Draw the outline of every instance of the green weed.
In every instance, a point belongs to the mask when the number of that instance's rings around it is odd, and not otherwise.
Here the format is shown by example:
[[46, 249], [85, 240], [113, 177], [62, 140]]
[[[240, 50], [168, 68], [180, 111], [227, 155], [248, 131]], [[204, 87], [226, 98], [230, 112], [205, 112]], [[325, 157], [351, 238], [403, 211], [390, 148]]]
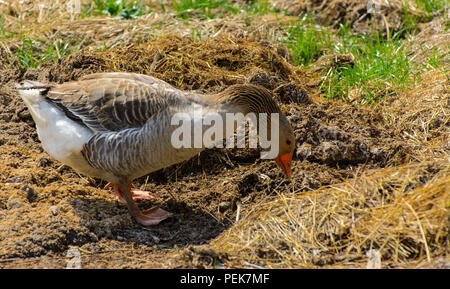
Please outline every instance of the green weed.
[[325, 48], [329, 48], [331, 44], [330, 35], [330, 30], [323, 28], [318, 29], [314, 25], [311, 18], [305, 15], [301, 23], [287, 28], [287, 38], [285, 42], [290, 48], [293, 54], [296, 65], [302, 65], [307, 66], [317, 59], [322, 53]]
[[[364, 102], [373, 103], [410, 83], [412, 76], [413, 68], [408, 58], [408, 52], [401, 37], [403, 30], [397, 32], [386, 37], [374, 30], [372, 31], [371, 36], [358, 34], [354, 35], [349, 32], [350, 28], [341, 24], [339, 32], [335, 32], [325, 27], [320, 27], [314, 24], [313, 17], [305, 16], [300, 22], [292, 26], [285, 27], [286, 33], [286, 38], [283, 42], [287, 43], [294, 59], [295, 64], [307, 68], [323, 54], [353, 54], [355, 63], [337, 63], [328, 69], [321, 86], [322, 92], [329, 98], [340, 98], [347, 99], [353, 97], [356, 91], [357, 96]], [[437, 65], [439, 59], [430, 57], [430, 65]]]
[[21, 65], [27, 68], [32, 67], [32, 68], [36, 68], [39, 62], [36, 57], [34, 41], [29, 38], [23, 38], [21, 46], [18, 50], [18, 58]]
[[433, 49], [433, 50], [429, 56], [428, 59], [428, 63], [429, 67], [433, 68], [437, 68], [441, 65], [442, 61], [441, 56], [438, 49]]
[[28, 37], [22, 37], [22, 43], [18, 50], [18, 58], [20, 65], [26, 68], [34, 68], [38, 67], [42, 63], [51, 60], [55, 60], [66, 57], [71, 54], [73, 50], [80, 49], [75, 45], [75, 41], [71, 40], [66, 40], [60, 39], [50, 44], [46, 44], [44, 41], [34, 40]]
[[359, 90], [358, 95], [368, 102], [373, 103], [392, 93], [393, 90], [404, 88], [407, 84], [411, 82], [411, 75], [413, 71], [413, 67], [408, 58], [408, 52], [402, 40], [399, 39], [400, 34], [398, 33], [386, 39], [375, 32], [372, 37], [364, 35], [350, 35], [345, 27], [341, 25], [340, 39], [334, 43], [334, 50], [339, 53], [346, 54], [350, 53], [354, 55], [355, 61], [353, 66], [346, 65], [334, 67], [326, 77], [322, 88], [328, 98], [348, 98], [351, 90]]
[[214, 11], [218, 8], [221, 8], [225, 11], [229, 11], [233, 13], [237, 13], [240, 11], [228, 2], [230, 1], [222, 0], [173, 0], [173, 8], [177, 13], [178, 17], [180, 17], [184, 19], [188, 19], [192, 16], [196, 16], [202, 18], [207, 18], [209, 19], [221, 16], [221, 14]]
[[245, 11], [250, 14], [263, 15], [269, 13], [274, 13], [276, 12], [275, 8], [270, 8], [270, 4], [271, 4], [269, 0], [251, 0], [246, 4]]
[[124, 19], [132, 19], [149, 13], [152, 11], [149, 5], [145, 5], [143, 0], [139, 1], [115, 0], [94, 0], [91, 6], [84, 10], [83, 15], [85, 17], [93, 14], [98, 15], [100, 14], [107, 15]]

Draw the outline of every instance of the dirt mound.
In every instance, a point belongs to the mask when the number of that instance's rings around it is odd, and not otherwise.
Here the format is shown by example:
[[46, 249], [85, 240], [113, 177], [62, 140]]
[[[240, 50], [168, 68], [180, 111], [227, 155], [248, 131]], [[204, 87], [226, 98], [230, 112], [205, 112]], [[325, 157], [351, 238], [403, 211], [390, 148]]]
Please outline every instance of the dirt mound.
[[308, 1], [296, 1], [276, 0], [274, 5], [279, 9], [286, 10], [291, 15], [299, 15], [310, 14], [318, 16], [317, 20], [323, 24], [338, 28], [340, 24], [348, 25], [354, 32], [359, 33], [370, 34], [374, 31], [380, 32], [385, 35], [388, 30], [392, 33], [395, 33], [406, 27], [405, 11], [412, 15], [425, 17], [426, 12], [419, 8], [414, 1], [384, 1], [331, 0], [333, 1], [312, 0]]
[[375, 164], [382, 167], [388, 164], [401, 163], [408, 152], [406, 144], [387, 126], [380, 111], [365, 107], [359, 107], [327, 102], [320, 105], [311, 105], [303, 110], [298, 107], [292, 107], [290, 111], [291, 115], [290, 119], [294, 126], [298, 144], [297, 153], [297, 158], [343, 168], [349, 165], [366, 164]]
[[75, 54], [57, 64], [49, 64], [43, 65], [42, 69], [46, 70], [47, 75], [39, 75], [38, 78], [44, 78], [48, 81], [59, 82], [75, 79], [84, 74], [92, 73], [94, 71], [125, 71], [149, 74], [164, 80], [182, 89], [212, 91], [220, 89], [224, 86], [247, 81], [255, 76], [258, 83], [273, 89], [286, 82], [293, 82], [300, 85], [309, 80], [305, 77], [306, 73], [288, 64], [283, 57], [288, 53], [268, 43], [263, 43], [247, 39], [230, 37], [219, 37], [208, 39], [204, 41], [194, 41], [188, 38], [182, 38], [175, 36], [167, 36], [144, 44], [125, 47], [120, 47], [103, 52], [95, 51], [85, 51]]

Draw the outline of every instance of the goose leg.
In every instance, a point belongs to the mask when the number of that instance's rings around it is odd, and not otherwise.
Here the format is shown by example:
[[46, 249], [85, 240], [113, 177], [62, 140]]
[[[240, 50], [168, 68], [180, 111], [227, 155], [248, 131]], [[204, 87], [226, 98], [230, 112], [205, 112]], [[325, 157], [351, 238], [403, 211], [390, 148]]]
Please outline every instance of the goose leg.
[[[145, 199], [149, 200], [153, 198], [152, 193], [148, 191], [139, 190], [137, 189], [131, 188], [131, 183], [127, 186], [129, 187], [132, 194], [133, 199]], [[104, 188], [105, 190], [112, 187], [118, 201], [125, 204], [126, 202], [124, 198], [120, 189], [120, 184], [116, 183], [108, 183]]]
[[172, 216], [173, 214], [162, 209], [158, 207], [154, 207], [150, 209], [142, 211], [139, 209], [132, 196], [129, 186], [124, 184], [125, 183], [120, 183], [120, 190], [124, 199], [126, 203], [130, 214], [134, 217], [137, 222], [145, 226], [155, 225], [168, 218]]

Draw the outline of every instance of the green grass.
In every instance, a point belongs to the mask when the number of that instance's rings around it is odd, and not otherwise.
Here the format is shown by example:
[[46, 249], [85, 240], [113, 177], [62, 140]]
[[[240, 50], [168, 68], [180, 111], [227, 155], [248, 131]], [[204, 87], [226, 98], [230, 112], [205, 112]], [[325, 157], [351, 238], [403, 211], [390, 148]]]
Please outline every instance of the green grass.
[[314, 16], [304, 16], [297, 24], [282, 28], [286, 31], [286, 37], [281, 41], [287, 44], [292, 54], [295, 65], [304, 67], [308, 69], [322, 54], [352, 54], [355, 58], [353, 65], [346, 63], [337, 63], [326, 71], [321, 87], [322, 92], [328, 98], [350, 99], [356, 96], [360, 102], [369, 103], [375, 103], [387, 96], [394, 94], [407, 87], [420, 77], [420, 71], [428, 69], [440, 67], [442, 63], [442, 57], [436, 49], [432, 52], [425, 63], [419, 64], [411, 62], [408, 56], [410, 52], [406, 47], [405, 35], [416, 33], [416, 28], [419, 23], [431, 21], [435, 16], [441, 14], [446, 17], [447, 1], [415, 0], [418, 6], [427, 13], [420, 16], [411, 14], [406, 6], [403, 10], [403, 27], [398, 31], [382, 36], [381, 32], [373, 29], [371, 35], [351, 34], [349, 28], [341, 24], [338, 31], [325, 27], [314, 25], [315, 21]]
[[364, 35], [350, 35], [347, 29], [341, 24], [340, 39], [334, 43], [334, 50], [339, 53], [344, 54], [352, 53], [355, 58], [354, 66], [340, 66], [334, 67], [328, 75], [323, 83], [323, 90], [328, 98], [349, 98], [351, 89], [360, 89], [358, 94], [364, 100], [370, 103], [374, 103], [400, 89], [407, 87], [412, 81], [413, 64], [409, 62], [408, 52], [405, 46], [404, 41], [400, 39], [401, 32], [386, 38], [384, 38], [375, 32], [372, 37]]
[[29, 38], [26, 38], [22, 39], [22, 44], [20, 48], [18, 50], [18, 57], [20, 64], [26, 68], [33, 67], [31, 68], [35, 68], [38, 66], [38, 62], [35, 55], [35, 47], [33, 42], [34, 41]]
[[225, 0], [173, 0], [173, 9], [177, 12], [177, 16], [187, 20], [191, 17], [198, 17], [201, 19], [210, 19], [218, 17], [223, 16], [223, 13], [218, 13], [216, 10], [219, 8], [226, 12], [237, 13], [240, 11], [233, 6], [232, 6], [230, 2]]
[[[302, 21], [292, 26], [285, 27], [286, 35], [284, 42], [288, 44], [293, 56], [296, 65], [307, 68], [323, 54], [353, 54], [355, 60], [353, 65], [347, 64], [337, 64], [329, 68], [320, 88], [327, 98], [349, 99], [356, 92], [363, 102], [374, 103], [398, 90], [406, 87], [412, 80], [413, 64], [409, 62], [408, 52], [401, 37], [403, 30], [384, 38], [378, 31], [372, 31], [372, 36], [359, 34], [354, 36], [345, 25], [341, 25], [340, 30], [336, 32], [326, 27], [319, 27], [313, 24], [313, 17], [304, 17]], [[435, 57], [430, 59], [430, 66], [438, 65], [438, 59]]]
[[307, 66], [313, 62], [322, 55], [323, 51], [331, 46], [330, 34], [330, 30], [323, 28], [317, 29], [314, 25], [311, 17], [307, 16], [304, 16], [300, 24], [293, 26], [287, 27], [287, 39], [283, 42], [287, 43], [292, 52], [293, 52], [295, 64], [299, 66]]
[[269, 13], [274, 13], [276, 12], [275, 8], [270, 8], [270, 4], [271, 4], [269, 0], [251, 0], [246, 3], [246, 4], [244, 9], [246, 13], [251, 14], [259, 15], [263, 15]]
[[[250, 15], [262, 15], [268, 13], [276, 13], [275, 9], [270, 7], [271, 5], [270, 0], [249, 0], [244, 3], [236, 3], [229, 0], [172, 0], [172, 6], [169, 8], [160, 0], [156, 3], [158, 3], [163, 13], [171, 9], [176, 12], [177, 17], [187, 20], [191, 18], [208, 19], [218, 18], [228, 14], [246, 13]], [[150, 5], [146, 5], [144, 0], [94, 0], [90, 5], [84, 6], [82, 16], [85, 18], [94, 15], [106, 15], [126, 19], [132, 19], [152, 12]]]
[[437, 68], [441, 66], [442, 62], [442, 57], [440, 54], [439, 50], [435, 48], [428, 57], [428, 66], [432, 68]]
[[133, 1], [125, 0], [94, 0], [90, 6], [84, 7], [83, 12], [83, 17], [87, 17], [91, 15], [107, 15], [124, 19], [133, 19], [138, 17], [149, 13], [152, 11], [149, 5], [146, 5], [143, 0], [138, 1], [134, 0]]
[[21, 45], [18, 50], [17, 54], [20, 65], [26, 68], [37, 68], [40, 64], [50, 60], [55, 60], [66, 57], [71, 54], [74, 50], [78, 49], [73, 40], [65, 40], [61, 39], [49, 44], [39, 40], [34, 40], [29, 37], [22, 37], [22, 41]]
[[446, 0], [440, 0], [442, 1], [436, 0], [415, 0], [416, 4], [427, 12], [431, 14], [435, 14], [439, 12], [440, 10], [445, 8], [447, 4], [448, 1]]
[[447, 0], [440, 1], [436, 0], [415, 0], [418, 7], [423, 9], [427, 13], [419, 15], [413, 14], [409, 11], [409, 6], [408, 2], [403, 8], [403, 30], [411, 33], [415, 33], [414, 32], [418, 24], [428, 22], [432, 20], [435, 16], [441, 13], [443, 17], [447, 17], [447, 11], [445, 11], [446, 7], [448, 10]]
[[7, 36], [6, 37], [7, 33], [6, 35], [6, 29], [4, 25], [4, 20], [2, 15], [0, 15], [0, 39], [6, 38]]
[[263, 15], [269, 13], [274, 13], [276, 12], [275, 8], [271, 8], [271, 2], [268, 0], [249, 0], [244, 3], [234, 3], [228, 0], [173, 0], [173, 9], [177, 12], [177, 16], [187, 20], [192, 17], [196, 17], [202, 19], [209, 19], [221, 17], [228, 13], [236, 14], [239, 13], [245, 13], [249, 15]]
[[194, 41], [195, 40], [201, 41], [202, 39], [201, 31], [200, 30], [196, 28], [192, 28], [191, 31], [191, 37]]

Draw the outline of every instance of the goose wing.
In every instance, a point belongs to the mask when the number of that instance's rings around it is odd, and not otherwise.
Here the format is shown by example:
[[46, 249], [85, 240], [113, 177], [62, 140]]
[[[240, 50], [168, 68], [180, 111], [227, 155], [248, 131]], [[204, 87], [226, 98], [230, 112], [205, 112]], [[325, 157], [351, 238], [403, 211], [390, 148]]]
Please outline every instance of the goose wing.
[[175, 89], [173, 86], [164, 81], [154, 77], [147, 75], [139, 74], [135, 73], [119, 72], [105, 72], [103, 73], [96, 73], [83, 76], [78, 80], [82, 80], [105, 79], [126, 79], [132, 81], [136, 81], [144, 83], [148, 85], [152, 85], [157, 84], [162, 88], [167, 89]]
[[130, 128], [138, 128], [144, 125], [149, 118], [171, 107], [185, 103], [184, 92], [175, 88], [163, 81], [149, 76], [127, 73], [101, 73], [86, 76], [78, 81], [65, 83], [51, 88], [46, 94], [47, 99], [64, 111], [69, 118], [88, 127], [94, 132], [118, 131]]

